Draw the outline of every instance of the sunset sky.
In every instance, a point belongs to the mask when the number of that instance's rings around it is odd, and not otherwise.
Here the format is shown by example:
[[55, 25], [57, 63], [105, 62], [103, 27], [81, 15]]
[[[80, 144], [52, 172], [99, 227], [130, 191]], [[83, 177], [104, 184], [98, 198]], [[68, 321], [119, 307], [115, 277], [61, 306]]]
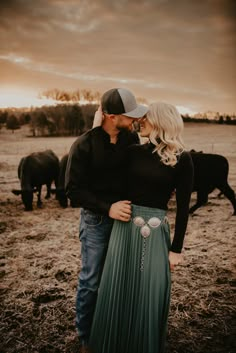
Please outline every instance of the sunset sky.
[[39, 0], [0, 0], [0, 106], [8, 105], [15, 106], [17, 99], [29, 105], [41, 91], [54, 88], [72, 90], [88, 88], [102, 93], [106, 90], [115, 87], [125, 87], [131, 89], [136, 96], [146, 98], [149, 102], [162, 100], [177, 105], [183, 111], [195, 112], [211, 110], [236, 114], [236, 1], [232, 0]]

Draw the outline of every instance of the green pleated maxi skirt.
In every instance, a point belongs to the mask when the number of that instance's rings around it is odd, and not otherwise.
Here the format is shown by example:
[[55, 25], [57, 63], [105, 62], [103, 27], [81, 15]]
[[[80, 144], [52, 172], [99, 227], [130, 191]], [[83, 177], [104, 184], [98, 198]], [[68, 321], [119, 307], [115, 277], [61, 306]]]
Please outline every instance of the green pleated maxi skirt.
[[153, 208], [132, 205], [132, 220], [128, 222], [115, 221], [113, 226], [103, 273], [101, 280], [90, 339], [90, 346], [92, 353], [164, 353], [170, 300], [171, 280], [168, 255], [170, 247], [170, 229], [166, 217], [166, 211]]

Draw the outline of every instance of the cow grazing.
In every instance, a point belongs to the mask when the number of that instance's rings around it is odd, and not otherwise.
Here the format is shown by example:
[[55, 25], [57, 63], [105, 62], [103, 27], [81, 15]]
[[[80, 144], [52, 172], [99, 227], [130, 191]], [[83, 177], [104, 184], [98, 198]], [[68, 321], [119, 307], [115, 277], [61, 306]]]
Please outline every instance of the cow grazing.
[[51, 185], [54, 180], [56, 188], [57, 187], [59, 172], [59, 160], [52, 150], [45, 150], [47, 151], [33, 153], [27, 156], [22, 158], [19, 164], [18, 169], [18, 177], [21, 183], [21, 190], [11, 190], [16, 195], [21, 195], [26, 211], [31, 211], [33, 208], [32, 204], [33, 202], [33, 193], [38, 191], [37, 198], [37, 206], [41, 207], [42, 203], [41, 198], [41, 193], [42, 185], [47, 185], [47, 191], [46, 198], [49, 198], [51, 193]]
[[[65, 175], [68, 158], [68, 154], [65, 154], [60, 161], [60, 169], [58, 181], [58, 185], [55, 191], [53, 190], [51, 191], [56, 192], [56, 197], [61, 207], [66, 208], [68, 205], [68, 198], [65, 191]], [[70, 202], [70, 206], [74, 208], [79, 207], [79, 206], [71, 201]]]
[[68, 158], [68, 154], [65, 154], [60, 161], [60, 169], [58, 181], [58, 185], [56, 191], [56, 197], [62, 207], [66, 208], [68, 205], [68, 200], [67, 196], [65, 192], [65, 174]]
[[194, 182], [193, 191], [197, 191], [197, 203], [190, 208], [189, 212], [192, 213], [197, 209], [208, 202], [208, 194], [212, 192], [216, 188], [220, 190], [220, 192], [226, 196], [232, 204], [234, 209], [234, 215], [236, 215], [236, 200], [234, 190], [229, 186], [228, 181], [228, 175], [229, 167], [228, 160], [224, 156], [215, 154], [209, 154], [200, 152], [196, 152], [190, 151], [191, 156], [193, 161], [194, 169]]

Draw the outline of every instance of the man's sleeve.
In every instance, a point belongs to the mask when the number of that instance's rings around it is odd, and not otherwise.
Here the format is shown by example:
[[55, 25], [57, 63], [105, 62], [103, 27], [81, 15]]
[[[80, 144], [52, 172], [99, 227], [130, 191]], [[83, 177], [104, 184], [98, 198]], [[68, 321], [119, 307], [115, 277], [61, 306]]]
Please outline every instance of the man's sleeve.
[[72, 146], [69, 153], [66, 171], [65, 176], [65, 187], [66, 193], [68, 197], [71, 201], [72, 207], [81, 207], [96, 211], [97, 212], [108, 213], [110, 208], [110, 204], [97, 199], [90, 188], [89, 183], [89, 172], [90, 174], [89, 162], [91, 159], [91, 150], [88, 142], [77, 140]]

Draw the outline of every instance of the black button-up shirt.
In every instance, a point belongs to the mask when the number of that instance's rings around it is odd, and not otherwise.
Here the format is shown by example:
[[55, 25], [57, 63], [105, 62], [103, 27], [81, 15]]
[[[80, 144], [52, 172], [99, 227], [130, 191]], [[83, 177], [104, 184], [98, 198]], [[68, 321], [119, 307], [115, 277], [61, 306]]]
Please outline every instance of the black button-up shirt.
[[111, 204], [120, 200], [125, 200], [124, 188], [125, 178], [125, 157], [128, 145], [140, 143], [137, 133], [126, 131], [121, 131], [118, 135], [117, 144], [110, 143], [110, 136], [101, 127], [97, 127], [80, 136], [73, 144], [70, 151], [67, 165], [65, 181], [66, 192], [71, 201], [78, 206], [89, 209], [97, 213], [104, 214], [108, 214]]

